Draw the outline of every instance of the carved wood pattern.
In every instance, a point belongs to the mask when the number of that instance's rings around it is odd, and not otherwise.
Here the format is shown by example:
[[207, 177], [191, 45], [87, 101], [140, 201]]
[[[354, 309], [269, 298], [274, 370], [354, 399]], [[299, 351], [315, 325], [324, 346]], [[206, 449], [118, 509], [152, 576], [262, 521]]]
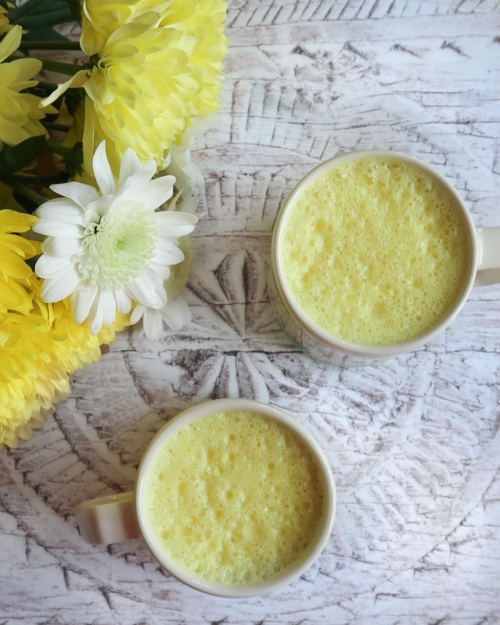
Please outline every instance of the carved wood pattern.
[[[500, 4], [494, 0], [232, 0], [227, 21], [231, 47], [227, 58], [221, 110], [211, 130], [198, 140], [195, 158], [207, 173], [206, 192], [199, 207], [205, 214], [193, 240], [195, 257], [187, 295], [195, 320], [179, 334], [166, 333], [158, 343], [123, 333], [102, 360], [75, 375], [70, 398], [32, 439], [16, 450], [0, 452], [0, 623], [7, 625], [95, 625], [310, 624], [395, 625], [500, 623], [500, 286], [475, 290], [460, 316], [443, 336], [419, 351], [364, 369], [332, 370], [301, 355], [280, 332], [268, 303], [266, 281], [272, 224], [281, 201], [309, 168], [339, 152], [377, 147], [401, 150], [433, 164], [455, 184], [472, 210], [477, 225], [500, 225]], [[136, 465], [153, 434], [180, 410], [210, 397], [251, 397], [283, 408], [305, 424], [322, 444], [331, 463], [338, 486], [338, 513], [333, 535], [316, 565], [295, 584], [269, 597], [229, 601], [197, 594], [161, 571], [141, 540], [104, 547], [86, 546], [76, 530], [75, 508], [80, 502], [98, 495], [132, 489]]]

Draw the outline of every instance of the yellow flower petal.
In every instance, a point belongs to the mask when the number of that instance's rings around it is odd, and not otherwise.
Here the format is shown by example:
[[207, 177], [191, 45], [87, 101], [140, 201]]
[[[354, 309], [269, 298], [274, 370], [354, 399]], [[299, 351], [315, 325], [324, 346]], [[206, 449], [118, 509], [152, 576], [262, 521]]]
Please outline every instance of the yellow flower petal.
[[54, 305], [43, 303], [40, 299], [40, 282], [24, 260], [40, 252], [38, 242], [27, 240], [14, 233], [27, 231], [38, 218], [10, 210], [0, 210], [0, 448], [6, 445], [14, 447], [32, 435], [32, 429], [41, 426], [53, 409], [54, 403], [64, 400], [70, 392], [69, 375], [77, 369], [100, 358], [100, 344], [113, 342], [115, 333], [128, 325], [128, 317], [119, 314], [113, 327], [105, 329], [96, 336], [91, 335], [87, 326], [74, 323], [69, 299]]
[[[29, 138], [28, 132], [17, 123], [12, 121], [0, 118], [0, 142], [10, 145], [16, 145]], [[21, 118], [23, 125], [26, 124], [27, 120]]]
[[31, 273], [30, 267], [24, 263], [19, 263], [19, 256], [16, 254], [4, 251], [0, 267], [0, 272], [2, 272], [6, 275], [16, 280], [24, 280], [30, 277]]
[[17, 233], [26, 232], [37, 221], [37, 217], [33, 215], [24, 214], [13, 210], [7, 209], [3, 210], [0, 210], [0, 233], [9, 233], [13, 232]]
[[9, 20], [7, 16], [8, 11], [4, 8], [5, 7], [0, 6], [0, 35], [2, 35], [6, 32], [7, 32], [13, 28], [13, 26], [9, 24]]
[[25, 89], [36, 86], [39, 82], [31, 79], [39, 72], [42, 66], [41, 61], [27, 58], [14, 60], [8, 63], [3, 63], [20, 45], [22, 30], [20, 26], [14, 26], [4, 37], [0, 44], [0, 143], [5, 143], [9, 145], [16, 145], [30, 137], [47, 134], [46, 130], [39, 121], [50, 111], [39, 111], [40, 98], [32, 94], [20, 93]]
[[22, 33], [22, 27], [17, 25], [10, 30], [0, 43], [0, 64], [9, 56], [13, 54], [18, 48], [21, 41]]
[[12, 84], [11, 88], [15, 89], [17, 91], [38, 84], [38, 81], [31, 80], [33, 76], [39, 73], [42, 70], [43, 62], [37, 59], [25, 58], [23, 59], [17, 59], [3, 65], [2, 68], [2, 78], [5, 82], [5, 84]]
[[221, 0], [171, 0], [164, 2], [149, 0], [130, 0], [120, 3], [109, 0], [83, 0], [81, 48], [90, 55], [99, 54], [99, 60], [84, 88], [88, 96], [85, 101], [86, 117], [92, 120], [92, 127], [85, 127], [83, 137], [85, 171], [91, 175], [91, 156], [100, 142], [106, 138], [109, 160], [116, 175], [122, 154], [131, 146], [144, 164], [153, 157], [161, 167], [172, 142], [178, 140], [194, 117], [211, 113], [217, 109], [221, 82], [221, 62], [227, 48], [223, 25], [227, 4]]
[[50, 96], [40, 101], [39, 107], [44, 108], [51, 104], [61, 96], [67, 89], [72, 88], [79, 88], [85, 85], [85, 84], [89, 79], [91, 73], [87, 70], [80, 70], [68, 80], [60, 85], [52, 92]]

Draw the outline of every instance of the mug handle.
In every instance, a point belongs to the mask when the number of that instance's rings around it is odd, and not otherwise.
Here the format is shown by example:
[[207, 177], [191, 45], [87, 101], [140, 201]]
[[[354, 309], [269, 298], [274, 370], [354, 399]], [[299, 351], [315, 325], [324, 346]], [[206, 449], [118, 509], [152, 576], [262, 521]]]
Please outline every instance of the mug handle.
[[80, 504], [78, 508], [78, 521], [81, 535], [85, 541], [91, 544], [108, 544], [136, 538], [141, 535], [135, 507], [135, 497], [133, 491], [96, 498]]
[[478, 257], [479, 261], [474, 286], [483, 286], [500, 283], [500, 227], [491, 227], [489, 228], [480, 228], [476, 229], [476, 237], [478, 249]]

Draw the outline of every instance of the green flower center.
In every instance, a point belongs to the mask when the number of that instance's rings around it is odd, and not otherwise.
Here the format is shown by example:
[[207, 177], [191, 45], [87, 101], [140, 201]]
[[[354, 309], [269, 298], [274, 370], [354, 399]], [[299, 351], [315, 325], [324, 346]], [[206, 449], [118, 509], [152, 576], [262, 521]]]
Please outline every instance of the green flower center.
[[92, 283], [98, 283], [105, 288], [112, 289], [120, 289], [142, 274], [149, 265], [155, 254], [157, 235], [157, 230], [155, 213], [149, 210], [145, 211], [142, 206], [135, 204], [131, 204], [117, 208], [101, 218], [93, 231], [85, 237], [84, 244], [88, 246], [87, 253], [82, 260], [79, 268], [81, 273]]

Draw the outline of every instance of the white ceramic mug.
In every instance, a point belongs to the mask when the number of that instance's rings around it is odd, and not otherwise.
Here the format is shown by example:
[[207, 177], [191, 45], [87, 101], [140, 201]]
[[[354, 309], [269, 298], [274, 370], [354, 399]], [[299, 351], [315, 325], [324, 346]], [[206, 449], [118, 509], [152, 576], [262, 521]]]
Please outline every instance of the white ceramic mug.
[[[205, 593], [228, 598], [241, 598], [268, 594], [300, 577], [313, 563], [321, 553], [332, 531], [336, 507], [336, 493], [334, 479], [327, 458], [318, 443], [306, 429], [290, 416], [278, 409], [252, 400], [240, 399], [220, 399], [203, 403], [188, 409], [175, 417], [156, 434], [144, 453], [138, 471], [134, 492], [98, 498], [81, 504], [78, 510], [78, 519], [82, 537], [88, 542], [94, 544], [108, 544], [142, 536], [153, 555], [166, 571], [189, 586]], [[159, 452], [171, 436], [190, 423], [209, 414], [233, 410], [253, 412], [275, 420], [287, 426], [307, 448], [316, 462], [324, 485], [324, 510], [322, 528], [307, 555], [278, 577], [262, 583], [243, 586], [225, 586], [205, 581], [188, 572], [176, 563], [158, 544], [144, 514], [145, 481]]]
[[[462, 199], [452, 185], [432, 167], [409, 156], [391, 151], [362, 151], [349, 153], [329, 159], [315, 168], [299, 181], [284, 203], [279, 212], [273, 229], [271, 263], [268, 282], [271, 301], [281, 327], [294, 344], [315, 359], [335, 365], [346, 366], [364, 365], [415, 350], [434, 338], [439, 334], [455, 319], [467, 300], [473, 286], [482, 286], [500, 282], [500, 227], [484, 228], [476, 229], [469, 212]], [[310, 319], [305, 314], [298, 306], [289, 289], [284, 278], [280, 248], [287, 214], [303, 190], [317, 177], [336, 165], [365, 157], [382, 157], [396, 159], [416, 166], [440, 181], [454, 198], [465, 219], [469, 238], [471, 251], [468, 272], [464, 279], [464, 288], [461, 296], [452, 310], [441, 322], [426, 333], [410, 341], [396, 344], [379, 346], [366, 346], [349, 343], [331, 335]]]

